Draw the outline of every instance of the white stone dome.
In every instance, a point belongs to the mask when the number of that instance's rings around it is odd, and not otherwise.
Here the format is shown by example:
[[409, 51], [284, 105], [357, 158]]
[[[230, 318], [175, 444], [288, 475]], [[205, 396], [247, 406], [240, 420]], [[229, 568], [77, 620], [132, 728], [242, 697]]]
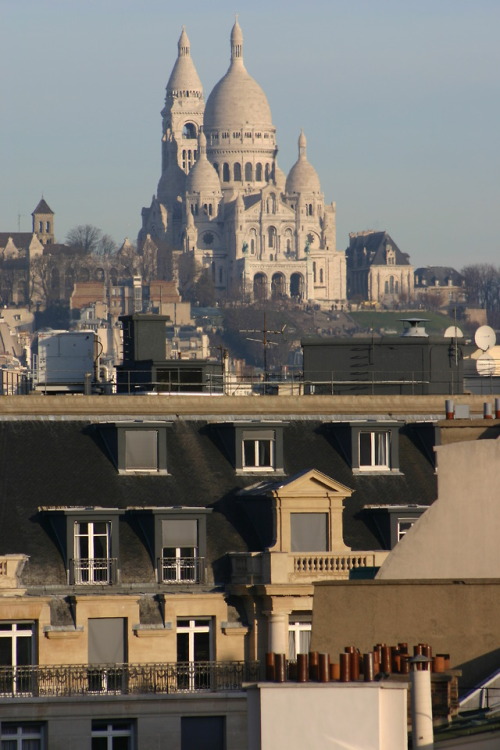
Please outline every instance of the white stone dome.
[[240, 26], [236, 20], [231, 33], [231, 64], [226, 74], [215, 86], [207, 100], [204, 118], [204, 124], [205, 130], [225, 130], [238, 129], [246, 125], [264, 129], [273, 128], [270, 108], [266, 95], [260, 86], [248, 73], [243, 63], [242, 48], [243, 38]]
[[186, 31], [183, 27], [178, 43], [178, 56], [167, 84], [167, 96], [174, 94], [178, 96], [185, 96], [188, 91], [191, 95], [195, 93], [200, 96], [202, 95], [202, 85], [190, 54], [190, 43]]
[[198, 142], [198, 157], [195, 163], [191, 169], [186, 179], [186, 191], [189, 193], [215, 193], [220, 196], [221, 194], [221, 187], [219, 177], [215, 169], [207, 159], [206, 154], [206, 138], [202, 130], [200, 132]]
[[301, 132], [298, 143], [299, 147], [299, 158], [292, 167], [288, 175], [286, 182], [286, 193], [306, 193], [311, 192], [316, 193], [320, 193], [321, 189], [319, 177], [313, 166], [308, 162], [306, 154], [306, 139], [304, 133]]

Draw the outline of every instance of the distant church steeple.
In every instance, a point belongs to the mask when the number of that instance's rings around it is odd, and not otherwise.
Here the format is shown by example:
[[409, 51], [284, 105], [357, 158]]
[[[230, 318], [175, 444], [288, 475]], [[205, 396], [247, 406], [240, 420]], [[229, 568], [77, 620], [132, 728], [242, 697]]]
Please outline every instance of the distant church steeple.
[[50, 208], [45, 200], [42, 195], [42, 197], [37, 206], [32, 213], [32, 227], [33, 231], [43, 245], [54, 244], [54, 213]]

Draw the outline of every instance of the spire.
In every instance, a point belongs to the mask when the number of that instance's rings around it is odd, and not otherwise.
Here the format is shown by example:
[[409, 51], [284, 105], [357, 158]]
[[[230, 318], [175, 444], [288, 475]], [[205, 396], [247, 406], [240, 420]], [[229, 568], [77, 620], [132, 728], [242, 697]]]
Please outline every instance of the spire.
[[198, 142], [198, 146], [199, 156], [205, 156], [206, 154], [207, 142], [206, 137], [202, 129], [200, 129], [199, 133]]
[[236, 15], [236, 19], [231, 32], [230, 42], [231, 46], [231, 62], [239, 61], [243, 62], [243, 36], [241, 28], [238, 21], [238, 17]]
[[178, 43], [178, 57], [190, 56], [190, 43], [189, 39], [185, 30], [185, 26], [182, 26], [182, 31]]
[[307, 159], [306, 150], [307, 145], [307, 141], [304, 133], [302, 129], [301, 130], [301, 131], [298, 142], [299, 154], [299, 158]]

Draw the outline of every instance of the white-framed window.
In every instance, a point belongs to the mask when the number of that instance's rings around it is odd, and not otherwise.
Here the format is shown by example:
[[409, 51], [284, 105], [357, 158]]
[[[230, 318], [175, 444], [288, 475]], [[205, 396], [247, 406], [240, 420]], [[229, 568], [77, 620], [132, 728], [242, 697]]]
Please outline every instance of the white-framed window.
[[0, 746], [1, 750], [43, 750], [45, 747], [45, 728], [43, 724], [34, 722], [24, 722], [20, 723], [10, 722], [1, 722]]
[[162, 520], [162, 544], [161, 577], [162, 582], [194, 583], [200, 580], [198, 560], [198, 519], [189, 519], [176, 519]]
[[92, 722], [92, 750], [132, 750], [133, 746], [134, 728], [133, 723], [129, 721], [109, 720], [96, 720]]
[[182, 689], [191, 690], [209, 688], [211, 679], [210, 669], [205, 664], [213, 660], [212, 618], [178, 618], [177, 623], [177, 660], [179, 664], [177, 676], [178, 687]]
[[35, 650], [35, 624], [31, 622], [0, 622], [0, 694], [19, 694], [31, 692], [31, 681], [29, 673], [19, 668], [25, 667], [34, 664]]
[[74, 579], [76, 584], [108, 584], [112, 582], [113, 573], [111, 555], [111, 521], [105, 520], [101, 521], [74, 521]]
[[243, 437], [242, 448], [243, 468], [255, 470], [258, 469], [273, 469], [275, 464], [274, 455], [275, 442], [273, 437], [263, 435], [262, 437], [257, 436], [247, 437]]
[[397, 541], [400, 541], [404, 537], [407, 532], [413, 525], [417, 519], [414, 517], [412, 518], [398, 518], [397, 525]]
[[289, 638], [289, 653], [288, 658], [294, 661], [299, 653], [309, 653], [310, 648], [312, 625], [311, 621], [303, 621], [290, 619], [288, 632]]
[[390, 437], [391, 435], [390, 431], [366, 431], [362, 430], [359, 434], [359, 469], [366, 470], [390, 469], [390, 448], [391, 444]]

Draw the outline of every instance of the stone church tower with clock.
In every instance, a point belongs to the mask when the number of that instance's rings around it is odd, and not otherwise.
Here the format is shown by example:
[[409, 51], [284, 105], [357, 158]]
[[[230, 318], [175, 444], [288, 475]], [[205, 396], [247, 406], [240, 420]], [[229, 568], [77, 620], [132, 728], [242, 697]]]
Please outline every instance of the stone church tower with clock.
[[205, 103], [201, 82], [191, 57], [189, 40], [183, 28], [178, 44], [178, 56], [167, 84], [165, 104], [162, 114], [162, 171], [157, 190], [150, 206], [142, 210], [142, 228], [139, 234], [139, 249], [153, 243], [158, 249], [159, 274], [176, 276], [183, 292], [182, 266], [190, 265], [198, 273], [204, 268], [210, 269], [218, 298], [255, 300], [288, 298], [330, 306], [346, 299], [345, 254], [336, 250], [335, 225], [335, 204], [325, 204], [317, 172], [307, 159], [306, 136], [301, 132], [298, 142], [298, 157], [287, 176], [278, 166], [276, 134], [268, 101], [262, 89], [246, 70], [243, 60], [243, 35], [237, 20], [230, 34], [231, 58], [228, 71], [216, 85]]

